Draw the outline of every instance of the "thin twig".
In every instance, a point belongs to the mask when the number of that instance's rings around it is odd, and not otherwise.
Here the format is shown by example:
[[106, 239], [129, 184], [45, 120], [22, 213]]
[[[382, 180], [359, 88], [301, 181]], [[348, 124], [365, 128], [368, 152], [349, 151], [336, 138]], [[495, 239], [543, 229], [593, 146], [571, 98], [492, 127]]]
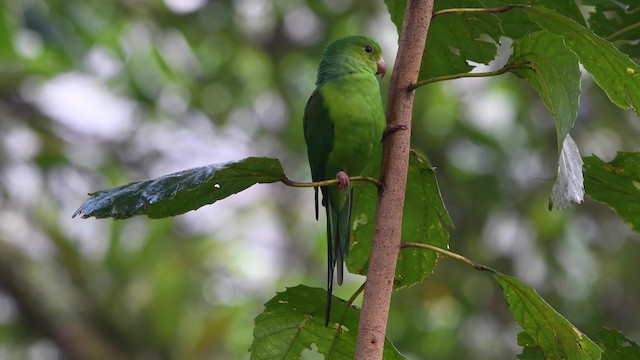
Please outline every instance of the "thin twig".
[[355, 293], [348, 299], [347, 304], [347, 306], [351, 306], [357, 297], [363, 292], [365, 287], [366, 281], [355, 291]]
[[409, 90], [414, 90], [422, 86], [440, 81], [444, 81], [457, 79], [464, 78], [471, 78], [488, 77], [500, 75], [515, 69], [532, 69], [532, 64], [527, 62], [518, 64], [514, 63], [505, 65], [503, 68], [494, 71], [473, 73], [461, 73], [455, 74], [436, 77], [420, 81], [413, 84], [409, 86]]
[[613, 41], [618, 37], [623, 34], [630, 31], [640, 28], [640, 23], [636, 23], [629, 26], [623, 28], [605, 37], [604, 39], [608, 41]]
[[[290, 180], [286, 178], [281, 180], [281, 182], [288, 186], [295, 187], [315, 187], [335, 185], [339, 183], [339, 179], [334, 179], [315, 182], [298, 182]], [[383, 184], [377, 179], [371, 177], [363, 176], [354, 176], [349, 178], [350, 181], [363, 181], [371, 183], [375, 185], [380, 189], [384, 189]]]
[[496, 273], [496, 270], [493, 269], [469, 259], [459, 254], [437, 247], [432, 245], [412, 242], [405, 242], [401, 243], [401, 249], [412, 247], [427, 249], [454, 259], [455, 259], [464, 263], [479, 271], [487, 271], [492, 273]]
[[530, 7], [530, 5], [522, 4], [513, 4], [499, 7], [491, 8], [455, 8], [445, 9], [438, 11], [434, 12], [432, 18], [435, 18], [436, 16], [450, 14], [457, 14], [480, 13], [498, 13], [505, 12], [511, 10], [515, 8], [523, 8]]

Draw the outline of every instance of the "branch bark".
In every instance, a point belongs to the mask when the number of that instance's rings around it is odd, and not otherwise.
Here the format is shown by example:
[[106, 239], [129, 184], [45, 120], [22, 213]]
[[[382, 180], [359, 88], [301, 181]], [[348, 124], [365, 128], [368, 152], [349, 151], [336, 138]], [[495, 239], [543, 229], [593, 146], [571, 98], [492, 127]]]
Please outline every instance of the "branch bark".
[[387, 322], [396, 265], [400, 247], [403, 210], [407, 178], [414, 91], [409, 89], [417, 80], [426, 38], [433, 11], [433, 0], [407, 0], [399, 48], [390, 85], [386, 114], [388, 126], [407, 129], [392, 134], [385, 139], [381, 179], [385, 187], [384, 191], [379, 193], [373, 244], [359, 325], [355, 359], [360, 360], [371, 360], [382, 359]]

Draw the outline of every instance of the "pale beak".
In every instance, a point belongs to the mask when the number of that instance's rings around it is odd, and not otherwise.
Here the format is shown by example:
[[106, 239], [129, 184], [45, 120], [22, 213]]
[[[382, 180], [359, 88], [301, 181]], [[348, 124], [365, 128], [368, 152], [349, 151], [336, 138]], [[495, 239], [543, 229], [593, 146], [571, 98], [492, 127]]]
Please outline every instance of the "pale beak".
[[376, 75], [381, 74], [381, 79], [386, 73], [386, 65], [383, 59], [381, 57], [377, 62], [377, 70]]

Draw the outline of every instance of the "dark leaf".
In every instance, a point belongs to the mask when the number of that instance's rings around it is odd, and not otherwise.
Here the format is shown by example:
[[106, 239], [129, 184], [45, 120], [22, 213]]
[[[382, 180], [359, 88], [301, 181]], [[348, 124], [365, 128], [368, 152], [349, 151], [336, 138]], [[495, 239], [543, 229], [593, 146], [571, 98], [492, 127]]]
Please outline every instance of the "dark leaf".
[[583, 158], [585, 164], [584, 168], [585, 190], [590, 197], [606, 204], [613, 208], [624, 221], [632, 227], [634, 231], [640, 232], [640, 153], [619, 152], [615, 158], [610, 162], [606, 163], [594, 155]]
[[146, 215], [150, 218], [161, 218], [178, 215], [218, 201], [258, 183], [270, 183], [282, 181], [285, 177], [280, 161], [276, 159], [251, 157], [239, 161], [212, 165], [182, 171], [151, 180], [137, 182], [90, 194], [90, 198], [75, 212], [73, 216], [104, 218], [124, 219], [137, 215]]
[[626, 337], [619, 331], [615, 329], [603, 328], [600, 335], [600, 345], [604, 350], [602, 360], [635, 360], [640, 359], [640, 346]]
[[[250, 350], [252, 359], [260, 360], [265, 359], [297, 360], [305, 350], [311, 350], [314, 343], [318, 352], [324, 355], [326, 359], [339, 360], [354, 359], [359, 317], [359, 309], [354, 306], [348, 306], [347, 302], [334, 296], [329, 327], [324, 327], [324, 318], [327, 294], [325, 290], [298, 285], [278, 294], [266, 303], [264, 311], [255, 319], [254, 337]], [[387, 338], [385, 342], [383, 358], [391, 360], [404, 358]]]
[[[402, 242], [426, 243], [447, 249], [449, 236], [445, 226], [452, 224], [440, 194], [435, 175], [435, 170], [423, 159], [419, 157], [416, 153], [412, 152], [410, 156], [408, 177], [404, 208], [402, 231]], [[353, 213], [353, 230], [351, 234], [351, 248], [347, 263], [349, 270], [354, 273], [366, 274], [373, 236], [377, 195], [377, 189], [369, 184], [356, 184]], [[436, 265], [437, 255], [432, 252], [414, 248], [402, 249], [398, 259], [394, 286], [399, 288], [416, 284], [432, 273]], [[365, 171], [366, 175], [379, 178], [380, 153], [377, 159], [373, 160], [371, 166]]]

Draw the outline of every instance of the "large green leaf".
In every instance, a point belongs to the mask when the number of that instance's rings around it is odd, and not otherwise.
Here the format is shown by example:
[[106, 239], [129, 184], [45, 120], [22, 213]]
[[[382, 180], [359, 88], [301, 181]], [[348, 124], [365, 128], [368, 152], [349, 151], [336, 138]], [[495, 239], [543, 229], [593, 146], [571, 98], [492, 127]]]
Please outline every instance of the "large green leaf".
[[124, 219], [137, 215], [146, 215], [150, 218], [161, 218], [178, 215], [218, 201], [258, 183], [271, 183], [283, 180], [285, 176], [281, 165], [278, 159], [250, 157], [239, 161], [212, 165], [182, 171], [151, 180], [137, 182], [90, 194], [90, 198], [75, 212], [73, 216], [104, 218]]
[[[404, 208], [402, 231], [402, 242], [426, 243], [443, 248], [448, 248], [448, 233], [444, 227], [453, 225], [444, 206], [437, 183], [434, 169], [423, 159], [419, 157], [416, 153], [412, 152], [410, 156], [408, 177]], [[349, 271], [360, 274], [366, 274], [373, 236], [377, 195], [377, 190], [369, 184], [356, 184], [355, 189], [354, 207], [352, 212], [353, 228], [351, 235], [351, 247], [350, 254], [346, 261]], [[394, 284], [396, 288], [414, 285], [422, 280], [433, 272], [438, 258], [435, 253], [414, 248], [402, 249], [398, 260]], [[365, 171], [365, 175], [377, 178], [379, 173], [380, 152], [377, 157]]]
[[554, 34], [563, 36], [567, 46], [576, 53], [586, 70], [591, 73], [595, 81], [607, 94], [613, 103], [625, 109], [632, 108], [639, 114], [640, 96], [640, 68], [625, 54], [619, 51], [614, 45], [598, 36], [588, 29], [571, 19], [556, 11], [543, 7], [534, 6], [529, 8], [523, 9], [531, 19], [545, 29]]
[[603, 348], [604, 352], [602, 360], [635, 360], [640, 359], [640, 345], [625, 337], [620, 331], [614, 329], [604, 328], [601, 331], [599, 344]]
[[587, 359], [600, 359], [602, 349], [581, 332], [540, 297], [535, 290], [527, 286], [516, 278], [496, 272], [493, 276], [499, 284], [513, 316], [527, 334], [519, 335], [519, 343], [526, 347], [519, 359], [541, 359], [540, 352], [544, 355], [544, 359], [580, 360]]
[[[255, 319], [254, 338], [250, 349], [252, 358], [257, 360], [268, 359], [294, 360], [299, 359], [303, 351], [311, 350], [314, 343], [318, 352], [324, 355], [326, 359], [338, 360], [354, 359], [359, 319], [359, 309], [354, 306], [349, 306], [346, 301], [334, 297], [329, 328], [324, 326], [324, 317], [327, 295], [326, 290], [299, 285], [279, 294], [265, 304], [265, 310]], [[383, 359], [405, 359], [386, 338]]]
[[587, 194], [595, 200], [605, 203], [615, 210], [622, 219], [632, 227], [634, 231], [640, 232], [640, 153], [618, 152], [617, 156], [611, 162], [606, 163], [594, 155], [584, 158], [585, 167], [584, 165], [585, 188]]
[[[488, 63], [495, 58], [497, 51], [496, 45], [500, 40], [501, 35], [515, 39], [540, 29], [538, 25], [529, 19], [525, 14], [513, 10], [506, 13], [480, 13], [448, 14], [435, 17], [431, 23], [425, 47], [419, 76], [419, 80], [429, 79], [434, 77], [471, 71], [475, 66], [468, 61], [476, 63]], [[434, 11], [455, 8], [479, 8], [498, 7], [512, 4], [512, 2], [503, 0], [456, 0], [452, 1], [436, 1]], [[574, 0], [528, 0], [519, 3], [525, 4], [546, 5], [584, 25], [584, 20]], [[400, 34], [402, 28], [404, 12], [406, 7], [406, 0], [385, 0], [391, 18]]]
[[[575, 143], [568, 135], [575, 122], [579, 103], [581, 73], [579, 69], [577, 56], [565, 45], [562, 37], [552, 34], [547, 31], [540, 31], [526, 35], [520, 39], [515, 40], [513, 45], [514, 51], [509, 62], [514, 68], [513, 72], [518, 76], [528, 81], [538, 92], [542, 100], [553, 116], [556, 125], [559, 156], [557, 176], [550, 199], [550, 205], [559, 208], [566, 208], [573, 202], [582, 202], [584, 194], [582, 172], [582, 160]], [[527, 65], [520, 68], [516, 65]]]

